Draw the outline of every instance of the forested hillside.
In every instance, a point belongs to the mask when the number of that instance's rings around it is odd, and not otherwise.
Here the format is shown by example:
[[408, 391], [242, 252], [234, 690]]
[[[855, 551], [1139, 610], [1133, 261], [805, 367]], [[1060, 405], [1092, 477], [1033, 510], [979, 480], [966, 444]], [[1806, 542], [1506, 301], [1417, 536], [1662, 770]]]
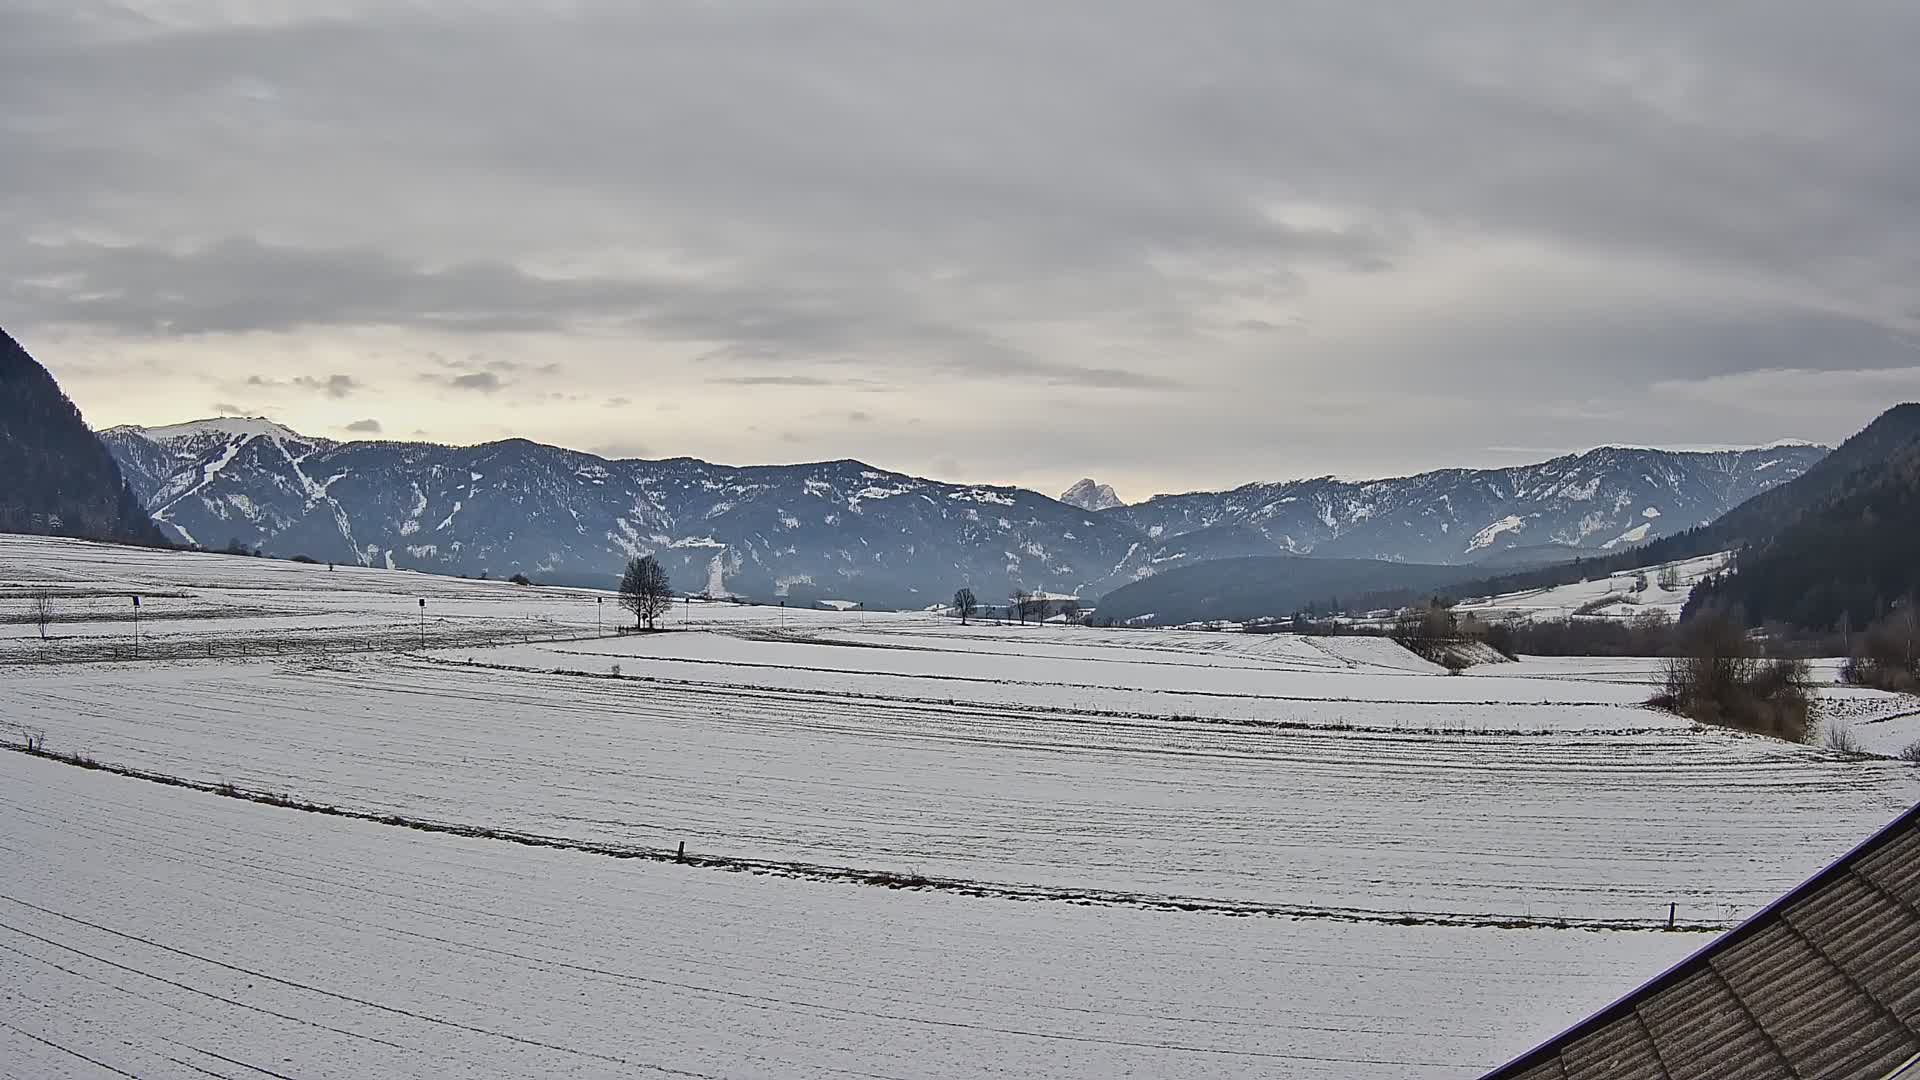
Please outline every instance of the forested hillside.
[[115, 461], [50, 374], [9, 335], [0, 330], [0, 532], [30, 533], [156, 544], [163, 540], [123, 478]]
[[1712, 604], [1740, 607], [1751, 622], [1779, 621], [1816, 629], [1865, 626], [1920, 591], [1920, 443], [1913, 443], [1884, 462], [1859, 468], [1845, 479], [1829, 502], [1803, 513], [1776, 535], [1741, 552], [1734, 572], [1697, 588], [1689, 604], [1690, 612]]

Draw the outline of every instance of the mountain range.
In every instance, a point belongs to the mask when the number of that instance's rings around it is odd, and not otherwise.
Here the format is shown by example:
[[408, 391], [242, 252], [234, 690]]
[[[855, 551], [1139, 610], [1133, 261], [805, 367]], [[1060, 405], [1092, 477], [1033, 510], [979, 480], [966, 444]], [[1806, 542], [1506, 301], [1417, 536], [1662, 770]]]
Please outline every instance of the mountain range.
[[1758, 491], [1799, 475], [1825, 455], [1823, 448], [1795, 443], [1756, 450], [1697, 452], [1604, 448], [1519, 468], [1441, 471], [1366, 483], [1323, 478], [1166, 496], [1127, 506], [1091, 480], [1068, 492], [1093, 510], [1013, 487], [943, 483], [874, 468], [854, 460], [736, 468], [689, 459], [615, 460], [518, 439], [467, 447], [311, 438], [261, 418], [222, 418], [164, 427], [109, 428], [101, 437], [161, 528], [178, 541], [217, 549], [232, 542], [273, 553], [471, 575], [524, 573], [543, 581], [606, 585], [631, 554], [656, 553], [682, 591], [794, 599], [852, 598], [877, 606], [929, 606], [964, 584], [990, 598], [1018, 586], [1093, 597], [1171, 567], [1216, 559], [1289, 553], [1447, 565], [1617, 549], [1711, 520]]
[[[1325, 610], [1363, 611], [1408, 603], [1429, 592], [1463, 598], [1545, 589], [1720, 552], [1733, 551], [1733, 570], [1692, 590], [1688, 611], [1711, 604], [1742, 613], [1753, 624], [1773, 619], [1816, 630], [1866, 625], [1920, 590], [1920, 565], [1912, 558], [1913, 536], [1920, 523], [1920, 404], [1903, 404], [1890, 409], [1798, 475], [1765, 487], [1711, 521], [1640, 544], [1575, 548], [1511, 548], [1469, 566], [1275, 555], [1211, 561], [1180, 567], [1114, 590], [1099, 600], [1102, 618], [1157, 623], [1283, 617], [1316, 602]], [[1556, 549], [1562, 554], [1552, 564], [1521, 567]]]

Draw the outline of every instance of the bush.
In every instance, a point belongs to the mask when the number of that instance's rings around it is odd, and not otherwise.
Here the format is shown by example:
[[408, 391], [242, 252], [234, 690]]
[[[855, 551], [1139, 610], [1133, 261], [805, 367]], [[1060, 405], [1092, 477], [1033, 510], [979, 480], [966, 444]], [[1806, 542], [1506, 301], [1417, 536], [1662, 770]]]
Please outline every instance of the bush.
[[1920, 741], [1914, 741], [1901, 750], [1897, 756], [1901, 760], [1909, 763], [1920, 764]]
[[296, 554], [291, 556], [289, 561], [296, 563], [307, 564], [317, 564], [318, 560], [304, 554]]
[[1808, 662], [1796, 658], [1760, 659], [1739, 620], [1723, 612], [1698, 614], [1678, 629], [1680, 653], [1666, 664], [1664, 693], [1649, 702], [1701, 723], [1727, 727], [1796, 742], [1806, 742], [1814, 732], [1811, 717], [1813, 686]]
[[533, 584], [530, 578], [523, 573], [516, 573], [508, 579], [511, 584], [523, 586], [529, 586]]
[[1908, 603], [1869, 627], [1853, 644], [1852, 654], [1840, 670], [1842, 680], [1851, 684], [1904, 693], [1920, 692], [1920, 634], [1913, 605]]
[[1829, 749], [1851, 754], [1859, 754], [1863, 752], [1857, 738], [1850, 727], [1842, 725], [1826, 725], [1824, 733], [1824, 744]]

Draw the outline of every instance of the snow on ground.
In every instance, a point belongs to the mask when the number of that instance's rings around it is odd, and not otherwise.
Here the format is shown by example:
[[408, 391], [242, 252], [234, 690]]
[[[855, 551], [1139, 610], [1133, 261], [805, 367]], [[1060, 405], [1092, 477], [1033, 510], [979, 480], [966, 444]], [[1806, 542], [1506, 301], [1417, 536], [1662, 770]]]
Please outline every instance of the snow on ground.
[[[1840, 659], [1823, 659], [1810, 662], [1812, 678], [1817, 689], [1815, 715], [1824, 730], [1845, 729], [1864, 752], [1890, 758], [1920, 744], [1920, 697], [1843, 684], [1840, 679]], [[1563, 684], [1569, 680], [1616, 684], [1632, 695], [1650, 696], [1662, 687], [1665, 661], [1657, 658], [1530, 657], [1497, 669], [1502, 676], [1517, 679], [1536, 679]]]
[[[1627, 570], [1580, 583], [1465, 600], [1455, 607], [1458, 614], [1472, 613], [1486, 619], [1564, 619], [1580, 614], [1605, 618], [1628, 618], [1654, 612], [1677, 618], [1694, 584], [1726, 567], [1730, 553], [1720, 553], [1649, 567], [1643, 570]], [[1669, 590], [1658, 584], [1663, 571], [1673, 569], [1678, 587]], [[1647, 589], [1635, 592], [1636, 579], [1645, 577]]]
[[0, 1073], [15, 1077], [263, 1075], [332, 1078], [735, 1076], [826, 1077], [1119, 1076], [1474, 1077], [1700, 945], [1703, 935], [1395, 926], [1030, 903], [771, 878], [445, 836], [247, 803], [0, 753], [0, 847], [9, 859], [0, 894]]
[[[162, 773], [277, 792], [356, 809], [599, 841], [792, 863], [934, 875], [988, 886], [1112, 892], [1138, 898], [1195, 897], [1223, 906], [1511, 919], [1658, 919], [1675, 900], [1694, 918], [1724, 923], [1756, 908], [1920, 795], [1904, 766], [1836, 761], [1774, 743], [1690, 731], [1539, 738], [1276, 730], [1187, 722], [1053, 717], [1002, 710], [692, 687], [383, 660], [323, 666], [219, 663], [21, 675], [12, 680], [9, 722], [45, 734], [49, 746]], [[1755, 861], [1756, 845], [1779, 854]]]
[[[1677, 901], [1683, 922], [1723, 927], [1758, 908], [1920, 798], [1920, 768], [1698, 728], [1639, 707], [1659, 677], [1658, 660], [1534, 659], [1451, 677], [1385, 640], [973, 624], [933, 616], [678, 603], [660, 635], [611, 636], [622, 615], [603, 593], [0, 536], [0, 736], [204, 785], [276, 792], [369, 815], [541, 836], [569, 846], [654, 856], [683, 842], [709, 865], [684, 866], [350, 821], [0, 752], [0, 988], [0, 1058], [37, 1076], [101, 1075], [61, 1046], [138, 1076], [246, 1073], [243, 1061], [292, 1076], [704, 1075], [1473, 1075], [1622, 992], [1706, 939], [1651, 931]], [[1920, 731], [1912, 699], [1835, 687], [1826, 706], [1880, 746]], [[52, 591], [60, 614], [46, 643], [25, 614], [32, 595]], [[143, 595], [143, 658], [126, 650], [132, 591]], [[923, 880], [907, 890], [854, 883], [866, 875]]]

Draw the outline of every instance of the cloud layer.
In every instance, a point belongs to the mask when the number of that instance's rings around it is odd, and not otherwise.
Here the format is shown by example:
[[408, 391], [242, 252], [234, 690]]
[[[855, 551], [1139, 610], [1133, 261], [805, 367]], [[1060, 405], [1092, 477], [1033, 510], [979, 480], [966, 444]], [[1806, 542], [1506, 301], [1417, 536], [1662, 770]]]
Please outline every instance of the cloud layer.
[[1369, 10], [1317, 2], [886, 5], [519, 3], [297, 4], [29, 0], [0, 10], [0, 317], [61, 375], [93, 422], [165, 421], [235, 404], [329, 435], [350, 434], [375, 396], [391, 426], [454, 441], [520, 434], [587, 448], [638, 445], [732, 461], [855, 456], [914, 471], [1060, 487], [1083, 474], [1117, 482], [1126, 495], [1330, 471], [1353, 475], [1515, 460], [1513, 448], [1841, 437], [1894, 396], [1920, 394], [1920, 147], [1907, 110], [1920, 96], [1920, 9], [1860, 0], [1835, 6], [1468, 3]]

